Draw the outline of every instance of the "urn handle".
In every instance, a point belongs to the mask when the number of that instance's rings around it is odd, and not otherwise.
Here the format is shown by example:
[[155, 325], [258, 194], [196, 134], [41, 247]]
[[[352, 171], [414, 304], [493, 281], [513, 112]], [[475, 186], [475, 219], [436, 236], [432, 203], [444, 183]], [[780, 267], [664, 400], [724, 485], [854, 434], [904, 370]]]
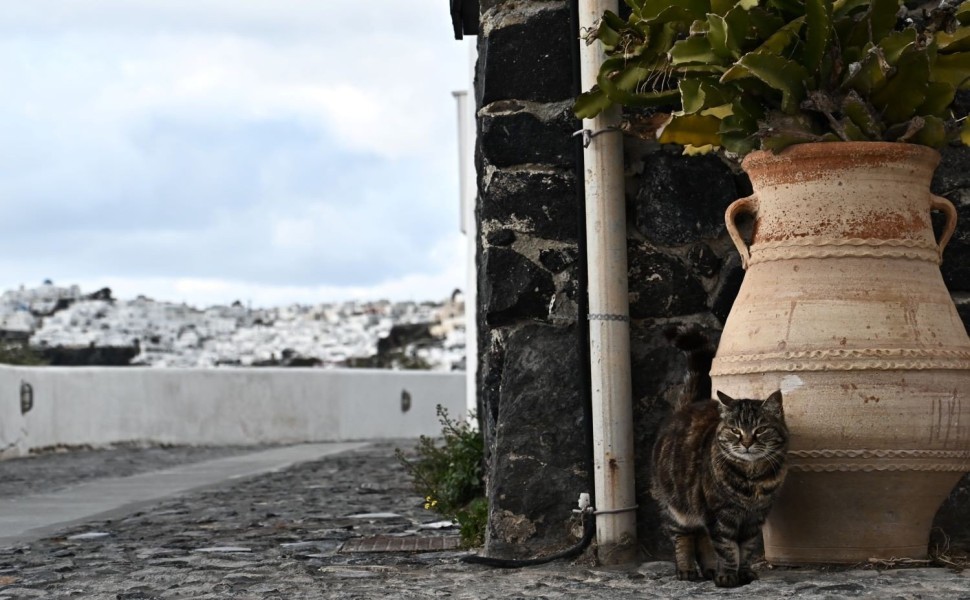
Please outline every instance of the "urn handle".
[[942, 254], [944, 249], [954, 233], [957, 222], [957, 211], [952, 202], [943, 197], [931, 194], [931, 209], [940, 211], [944, 213], [946, 218], [944, 229], [938, 242], [938, 252], [942, 263]]
[[754, 193], [753, 195], [739, 199], [730, 204], [725, 213], [725, 221], [728, 232], [741, 257], [742, 267], [747, 270], [750, 259], [750, 251], [747, 243], [738, 230], [735, 221], [738, 215], [742, 213], [756, 214], [758, 209], [758, 201], [757, 197]]

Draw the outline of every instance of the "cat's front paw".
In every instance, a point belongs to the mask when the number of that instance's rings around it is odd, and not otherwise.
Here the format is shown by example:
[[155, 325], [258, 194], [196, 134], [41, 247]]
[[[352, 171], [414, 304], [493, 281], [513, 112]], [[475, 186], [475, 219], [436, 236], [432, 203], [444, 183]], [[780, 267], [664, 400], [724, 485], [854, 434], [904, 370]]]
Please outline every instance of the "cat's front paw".
[[696, 581], [700, 579], [700, 578], [696, 570], [682, 570], [678, 569], [676, 572], [677, 579], [683, 581]]
[[737, 572], [724, 572], [722, 573], [718, 573], [714, 578], [715, 587], [731, 588], [741, 585]]
[[758, 574], [749, 568], [741, 568], [738, 573], [738, 577], [741, 585], [745, 585], [750, 583], [759, 579]]

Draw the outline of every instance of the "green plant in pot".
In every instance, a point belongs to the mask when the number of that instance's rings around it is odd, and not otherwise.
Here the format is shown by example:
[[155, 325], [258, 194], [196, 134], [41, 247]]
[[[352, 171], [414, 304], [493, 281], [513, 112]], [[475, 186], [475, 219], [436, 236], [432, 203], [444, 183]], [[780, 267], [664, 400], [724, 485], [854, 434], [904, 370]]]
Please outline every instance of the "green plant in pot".
[[576, 115], [587, 119], [613, 103], [637, 108], [678, 106], [659, 133], [660, 142], [682, 144], [689, 149], [721, 147], [741, 157], [754, 149], [778, 150], [795, 143], [830, 141], [893, 141], [918, 143], [936, 148], [957, 137], [970, 144], [970, 123], [956, 119], [951, 110], [957, 88], [970, 89], [970, 1], [956, 6], [944, 4], [927, 13], [907, 10], [896, 0], [741, 0], [625, 0], [632, 10], [626, 20], [608, 11], [587, 40], [604, 43], [609, 56], [598, 75], [598, 87], [582, 95], [576, 103]]
[[[576, 114], [589, 118], [612, 104], [653, 109], [658, 141], [683, 145], [689, 154], [719, 149], [741, 158], [755, 194], [735, 201], [726, 211], [726, 226], [747, 271], [723, 331], [711, 372], [714, 388], [736, 397], [764, 397], [780, 387], [791, 436], [787, 480], [764, 528], [766, 558], [773, 563], [863, 563], [871, 559], [926, 559], [933, 516], [952, 488], [970, 468], [970, 340], [938, 270], [943, 250], [955, 229], [957, 212], [949, 201], [930, 193], [930, 183], [944, 145], [970, 142], [966, 116], [955, 113], [955, 97], [970, 86], [970, 2], [910, 9], [894, 0], [628, 0], [629, 17], [607, 13], [591, 36], [610, 49], [595, 87], [577, 100]], [[743, 212], [755, 217], [750, 239], [743, 238], [734, 221]], [[946, 222], [937, 238], [930, 211], [942, 211]]]

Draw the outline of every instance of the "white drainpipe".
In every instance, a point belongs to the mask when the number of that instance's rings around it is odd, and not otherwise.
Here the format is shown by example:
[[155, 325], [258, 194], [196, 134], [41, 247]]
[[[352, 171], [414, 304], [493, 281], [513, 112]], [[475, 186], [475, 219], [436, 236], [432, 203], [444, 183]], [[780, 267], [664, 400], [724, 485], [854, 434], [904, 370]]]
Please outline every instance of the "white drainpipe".
[[[629, 316], [622, 134], [611, 130], [620, 124], [620, 108], [615, 106], [594, 118], [583, 121], [583, 128], [593, 135], [584, 153], [589, 302], [590, 349], [593, 427], [593, 448], [598, 557], [602, 564], [621, 564], [635, 561], [637, 557], [633, 443], [632, 390], [630, 365]], [[596, 76], [605, 57], [601, 43], [587, 45], [580, 39], [582, 89], [588, 91], [596, 82]], [[578, 0], [580, 32], [593, 28], [606, 10], [618, 12], [618, 0]]]

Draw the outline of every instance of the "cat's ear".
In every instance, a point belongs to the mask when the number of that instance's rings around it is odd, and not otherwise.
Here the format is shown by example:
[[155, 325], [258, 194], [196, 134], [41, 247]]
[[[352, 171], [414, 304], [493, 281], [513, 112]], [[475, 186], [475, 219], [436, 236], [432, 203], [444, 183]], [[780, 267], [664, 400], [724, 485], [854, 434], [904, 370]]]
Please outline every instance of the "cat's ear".
[[730, 407], [737, 401], [726, 394], [718, 390], [716, 393], [718, 402], [721, 406], [726, 407]]
[[782, 393], [780, 389], [771, 394], [768, 398], [763, 401], [762, 406], [763, 409], [777, 414], [782, 417], [783, 415]]

